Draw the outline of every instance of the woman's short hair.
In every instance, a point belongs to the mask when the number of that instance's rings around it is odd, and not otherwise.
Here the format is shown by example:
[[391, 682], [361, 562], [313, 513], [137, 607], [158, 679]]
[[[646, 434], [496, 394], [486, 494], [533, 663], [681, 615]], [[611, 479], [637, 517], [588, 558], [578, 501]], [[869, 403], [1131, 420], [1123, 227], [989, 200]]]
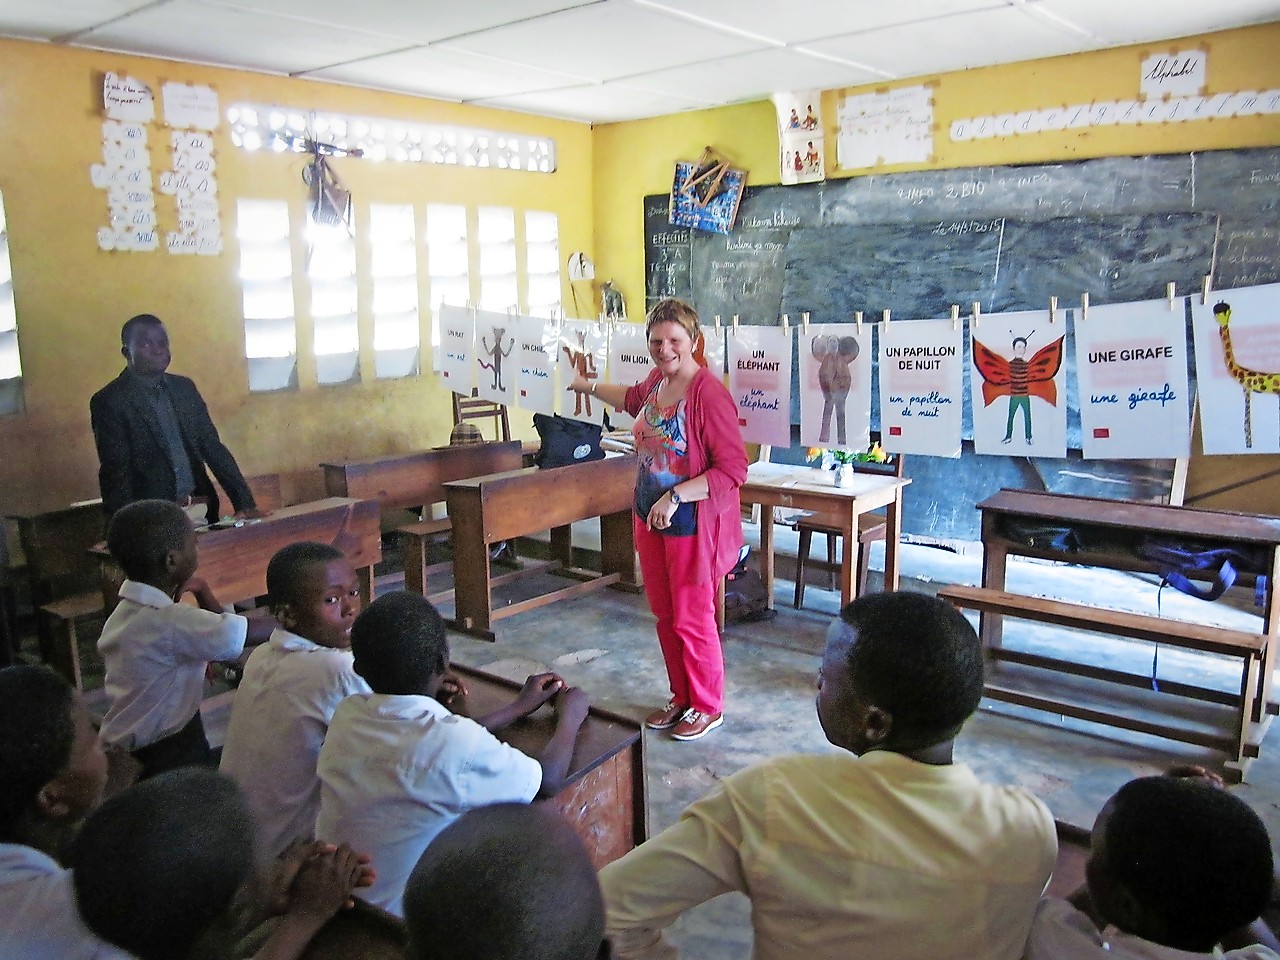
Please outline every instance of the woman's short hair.
[[646, 322], [646, 338], [654, 326], [661, 323], [675, 323], [680, 325], [694, 342], [701, 336], [700, 322], [696, 311], [686, 302], [672, 297], [660, 301], [649, 311]]

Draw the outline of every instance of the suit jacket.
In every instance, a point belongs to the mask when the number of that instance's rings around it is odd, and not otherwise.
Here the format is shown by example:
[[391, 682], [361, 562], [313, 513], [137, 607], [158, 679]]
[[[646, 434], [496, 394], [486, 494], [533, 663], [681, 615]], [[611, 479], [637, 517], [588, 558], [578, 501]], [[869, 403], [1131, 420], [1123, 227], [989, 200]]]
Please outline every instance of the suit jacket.
[[[126, 370], [90, 398], [91, 423], [100, 464], [99, 483], [105, 511], [110, 515], [129, 503], [143, 499], [177, 499], [175, 475], [169, 449], [151, 403], [138, 377]], [[172, 402], [195, 482], [195, 494], [209, 499], [209, 520], [216, 520], [219, 514], [218, 496], [206, 470], [206, 464], [231, 499], [235, 510], [254, 508], [254, 499], [233, 456], [221, 441], [203, 399], [191, 378], [166, 373], [162, 377]]]

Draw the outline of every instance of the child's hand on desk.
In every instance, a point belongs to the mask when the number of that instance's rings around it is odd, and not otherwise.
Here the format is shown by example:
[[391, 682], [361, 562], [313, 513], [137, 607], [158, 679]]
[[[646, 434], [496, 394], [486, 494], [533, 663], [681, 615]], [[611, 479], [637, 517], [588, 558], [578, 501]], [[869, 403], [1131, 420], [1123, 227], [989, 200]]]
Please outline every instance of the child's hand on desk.
[[469, 692], [463, 680], [452, 673], [446, 673], [443, 677], [436, 695], [437, 701], [448, 707], [453, 707], [456, 701], [464, 700]]
[[555, 707], [558, 716], [572, 723], [579, 725], [586, 719], [589, 709], [589, 698], [583, 689], [575, 687], [565, 687], [559, 693], [556, 700]]
[[565, 686], [564, 680], [552, 672], [528, 676], [515, 701], [515, 705], [523, 716], [532, 713], [561, 691]]

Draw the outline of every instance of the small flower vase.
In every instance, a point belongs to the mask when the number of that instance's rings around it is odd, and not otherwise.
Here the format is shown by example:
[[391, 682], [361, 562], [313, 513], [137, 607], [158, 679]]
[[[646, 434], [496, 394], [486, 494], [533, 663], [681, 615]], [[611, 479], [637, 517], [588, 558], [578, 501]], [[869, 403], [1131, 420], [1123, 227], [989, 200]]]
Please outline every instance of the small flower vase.
[[854, 487], [854, 469], [852, 464], [846, 463], [840, 463], [835, 466], [834, 475], [834, 484], [837, 488], [848, 489]]
[[824, 449], [821, 456], [820, 469], [825, 471], [834, 469], [835, 463], [834, 454], [829, 450]]

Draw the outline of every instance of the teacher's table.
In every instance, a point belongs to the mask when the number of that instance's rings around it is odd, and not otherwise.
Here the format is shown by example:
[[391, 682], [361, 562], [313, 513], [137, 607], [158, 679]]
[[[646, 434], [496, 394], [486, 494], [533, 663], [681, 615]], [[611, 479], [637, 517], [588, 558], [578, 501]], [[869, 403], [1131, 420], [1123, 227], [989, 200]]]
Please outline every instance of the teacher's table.
[[[453, 530], [455, 594], [455, 615], [449, 625], [462, 632], [490, 641], [497, 639], [492, 629], [493, 621], [611, 585], [638, 591], [640, 587], [632, 527], [633, 499], [638, 461], [630, 455], [548, 469], [528, 468], [445, 483], [447, 503]], [[493, 610], [492, 587], [547, 566], [524, 569], [490, 578], [490, 545], [550, 529], [552, 569], [582, 582]], [[571, 523], [597, 516], [600, 521], [601, 571], [576, 569], [572, 559]]]
[[854, 473], [852, 487], [835, 487], [830, 480], [831, 472], [792, 465], [758, 462], [749, 467], [747, 479], [740, 489], [741, 503], [761, 505], [760, 528], [761, 574], [769, 604], [773, 608], [774, 557], [773, 548], [773, 509], [777, 507], [814, 512], [827, 523], [841, 528], [842, 556], [840, 575], [842, 607], [855, 598], [855, 552], [858, 546], [858, 515], [882, 507], [886, 508], [884, 591], [896, 591], [899, 581], [898, 549], [900, 540], [902, 492], [910, 479], [889, 475]]
[[[382, 559], [378, 502], [334, 497], [280, 508], [262, 519], [245, 521], [240, 526], [206, 530], [198, 534], [198, 567], [195, 575], [205, 580], [221, 601], [229, 603], [266, 594], [266, 567], [272, 556], [283, 546], [304, 540], [330, 544], [343, 552], [357, 572], [363, 603], [368, 604], [373, 596], [373, 565]], [[121, 572], [102, 544], [93, 549], [100, 561], [105, 604], [109, 610], [115, 607]]]
[[[647, 838], [647, 799], [644, 772], [644, 740], [639, 722], [592, 706], [578, 735], [563, 789], [544, 802], [560, 812], [581, 837], [597, 869], [619, 858]], [[451, 705], [452, 710], [465, 716], [481, 716], [511, 702], [521, 685], [456, 663], [449, 668], [461, 678], [469, 690], [466, 698]], [[554, 712], [547, 706], [495, 734], [499, 739], [532, 756], [542, 749], [552, 736], [555, 726]]]

